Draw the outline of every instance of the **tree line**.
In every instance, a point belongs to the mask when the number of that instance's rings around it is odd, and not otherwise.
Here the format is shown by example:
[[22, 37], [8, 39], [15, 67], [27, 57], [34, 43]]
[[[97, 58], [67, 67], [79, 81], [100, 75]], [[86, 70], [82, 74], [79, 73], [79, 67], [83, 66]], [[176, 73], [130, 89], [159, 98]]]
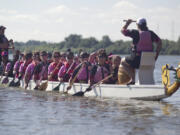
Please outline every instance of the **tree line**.
[[[43, 41], [30, 40], [26, 42], [14, 42], [15, 48], [16, 48], [23, 52], [24, 51], [39, 51], [44, 50], [50, 52], [57, 50], [55, 51], [65, 51], [70, 48], [72, 51], [78, 53], [80, 49], [81, 49], [88, 52], [92, 52], [97, 50], [101, 48], [105, 48], [108, 53], [119, 54], [129, 54], [131, 45], [132, 43], [131, 41], [127, 41], [119, 40], [113, 42], [109, 37], [108, 35], [103, 36], [101, 40], [97, 40], [95, 37], [83, 38], [82, 35], [75, 34], [71, 34], [62, 41], [58, 43], [55, 43]], [[171, 41], [166, 39], [162, 39], [162, 47], [161, 54], [164, 55], [180, 55], [180, 36], [179, 39], [176, 41]]]

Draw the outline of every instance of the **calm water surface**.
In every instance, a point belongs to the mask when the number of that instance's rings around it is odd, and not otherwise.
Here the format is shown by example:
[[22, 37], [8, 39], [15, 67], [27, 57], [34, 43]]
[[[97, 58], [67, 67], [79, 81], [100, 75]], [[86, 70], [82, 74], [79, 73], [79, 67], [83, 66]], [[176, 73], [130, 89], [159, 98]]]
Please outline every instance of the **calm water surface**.
[[[108, 99], [86, 98], [68, 97], [57, 93], [35, 92], [29, 92], [17, 89], [0, 87], [0, 135], [110, 135], [108, 134], [118, 135], [179, 135], [180, 131], [180, 90], [171, 97], [160, 102], [145, 101], [117, 99]], [[161, 83], [161, 71], [160, 69], [162, 65], [168, 63], [176, 66], [180, 60], [180, 56], [161, 56], [156, 63], [155, 76], [156, 83]]]

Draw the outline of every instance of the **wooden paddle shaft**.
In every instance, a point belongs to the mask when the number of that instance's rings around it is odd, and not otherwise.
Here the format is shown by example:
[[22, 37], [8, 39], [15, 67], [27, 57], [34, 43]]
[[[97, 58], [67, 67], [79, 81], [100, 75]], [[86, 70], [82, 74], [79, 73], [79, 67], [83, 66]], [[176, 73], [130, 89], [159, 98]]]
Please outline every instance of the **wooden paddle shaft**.
[[106, 77], [97, 83], [92, 86], [95, 87], [108, 79], [112, 77], [112, 74], [110, 74], [110, 75]]
[[[123, 20], [123, 22], [127, 22], [129, 20]], [[131, 22], [136, 22], [136, 20], [132, 20]]]

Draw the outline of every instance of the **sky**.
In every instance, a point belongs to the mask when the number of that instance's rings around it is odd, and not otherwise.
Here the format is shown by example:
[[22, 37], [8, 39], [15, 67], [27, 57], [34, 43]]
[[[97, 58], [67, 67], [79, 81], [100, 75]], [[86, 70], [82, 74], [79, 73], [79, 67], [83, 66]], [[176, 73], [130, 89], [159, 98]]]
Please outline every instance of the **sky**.
[[[101, 41], [102, 36], [107, 35], [114, 41], [119, 40], [130, 40], [130, 38], [123, 36], [120, 31], [124, 24], [123, 19], [132, 19], [136, 20], [139, 18], [146, 18], [148, 27], [156, 33], [163, 39], [167, 39], [176, 41], [180, 36], [180, 0], [1, 0], [0, 9], [0, 25], [6, 26], [6, 30], [5, 33], [8, 39], [12, 39], [15, 41], [21, 41], [25, 42], [29, 40], [36, 40], [52, 42], [58, 42], [63, 41], [65, 37], [69, 36], [71, 34], [80, 34], [83, 38], [90, 37], [94, 37]], [[136, 29], [136, 24], [132, 23], [129, 27], [131, 29]]]

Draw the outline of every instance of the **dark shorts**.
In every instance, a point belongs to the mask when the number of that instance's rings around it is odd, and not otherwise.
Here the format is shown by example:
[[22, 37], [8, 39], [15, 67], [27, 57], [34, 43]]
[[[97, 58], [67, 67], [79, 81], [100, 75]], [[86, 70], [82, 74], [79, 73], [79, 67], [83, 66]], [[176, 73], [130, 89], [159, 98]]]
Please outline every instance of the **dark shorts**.
[[131, 55], [126, 57], [125, 60], [132, 68], [138, 69], [140, 65], [141, 55], [136, 55], [136, 53], [132, 52]]

